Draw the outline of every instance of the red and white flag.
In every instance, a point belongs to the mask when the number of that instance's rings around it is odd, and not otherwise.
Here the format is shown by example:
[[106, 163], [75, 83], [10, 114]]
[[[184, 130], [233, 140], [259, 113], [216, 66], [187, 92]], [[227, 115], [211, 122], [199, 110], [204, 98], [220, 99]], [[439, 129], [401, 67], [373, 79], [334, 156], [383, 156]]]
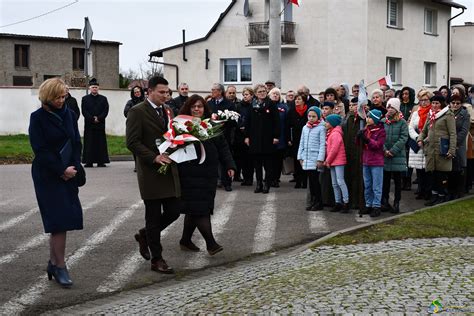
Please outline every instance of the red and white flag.
[[381, 86], [386, 85], [390, 87], [388, 88], [392, 88], [392, 84], [391, 75], [389, 75], [391, 74], [387, 75], [378, 80], [379, 86]]
[[298, 1], [299, 0], [288, 0], [288, 3], [292, 3], [297, 5], [298, 6], [299, 6]]

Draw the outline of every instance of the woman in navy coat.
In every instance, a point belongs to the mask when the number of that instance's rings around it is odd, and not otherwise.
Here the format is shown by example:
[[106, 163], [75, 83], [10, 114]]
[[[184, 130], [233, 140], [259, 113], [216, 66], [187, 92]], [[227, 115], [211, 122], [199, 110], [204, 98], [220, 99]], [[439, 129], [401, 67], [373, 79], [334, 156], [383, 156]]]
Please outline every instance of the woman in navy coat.
[[37, 199], [44, 227], [45, 233], [50, 233], [50, 260], [47, 267], [48, 278], [51, 280], [53, 276], [60, 285], [67, 287], [72, 285], [65, 263], [66, 232], [70, 230], [79, 230], [83, 228], [82, 208], [78, 196], [78, 186], [75, 177], [80, 164], [80, 156], [82, 147], [75, 114], [64, 105], [66, 93], [65, 83], [60, 78], [52, 78], [43, 82], [39, 88], [39, 98], [42, 104], [41, 108], [32, 113], [30, 118], [29, 135], [31, 145], [35, 156], [32, 166], [32, 175]]

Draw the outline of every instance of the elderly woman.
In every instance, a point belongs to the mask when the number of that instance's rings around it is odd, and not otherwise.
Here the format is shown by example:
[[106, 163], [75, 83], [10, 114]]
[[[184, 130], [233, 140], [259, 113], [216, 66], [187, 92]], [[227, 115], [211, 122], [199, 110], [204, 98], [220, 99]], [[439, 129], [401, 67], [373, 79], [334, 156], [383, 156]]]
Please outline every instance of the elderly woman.
[[417, 140], [420, 147], [424, 149], [426, 161], [426, 170], [428, 173], [428, 181], [433, 183], [432, 194], [431, 200], [424, 205], [431, 206], [446, 201], [447, 196], [446, 186], [449, 173], [452, 169], [452, 160], [455, 155], [456, 143], [456, 129], [454, 115], [447, 105], [444, 97], [440, 95], [436, 95], [431, 98], [431, 109], [426, 123]]
[[376, 109], [382, 112], [382, 116], [385, 116], [387, 112], [387, 111], [383, 104], [383, 99], [384, 93], [383, 91], [379, 89], [374, 89], [371, 95], [371, 101], [372, 103], [370, 107], [370, 110]]
[[72, 230], [83, 230], [83, 217], [81, 205], [78, 195], [78, 183], [75, 178], [77, 171], [81, 168], [80, 159], [82, 146], [77, 124], [76, 114], [64, 106], [66, 91], [65, 83], [60, 78], [53, 78], [45, 81], [39, 86], [39, 98], [42, 107], [32, 113], [30, 119], [29, 134], [31, 146], [35, 155], [32, 166], [32, 177], [45, 232], [50, 234], [50, 259], [47, 266], [47, 274], [50, 281], [53, 277], [62, 287], [70, 287], [73, 283], [70, 278], [65, 262], [66, 232]]
[[[274, 178], [272, 174], [272, 157], [276, 151], [275, 145], [279, 143], [280, 129], [280, 123], [278, 111], [275, 101], [270, 100], [267, 96], [266, 86], [262, 84], [257, 84], [254, 89], [257, 98], [253, 100], [251, 113], [247, 122], [245, 143], [249, 146], [249, 153], [253, 155], [257, 184], [254, 193], [269, 193], [270, 187], [270, 183]], [[263, 167], [265, 170], [265, 186], [263, 183]]]
[[[185, 215], [183, 231], [182, 237], [180, 241], [180, 248], [185, 251], [201, 251], [192, 241], [192, 236], [196, 228], [197, 228], [205, 240], [208, 253], [212, 256], [223, 250], [223, 247], [217, 243], [213, 235], [210, 217], [213, 214], [217, 183], [219, 161], [224, 166], [229, 177], [233, 177], [236, 167], [227, 143], [223, 135], [221, 135], [202, 142], [207, 157], [201, 165], [198, 159], [196, 159], [178, 164], [181, 188], [181, 197], [183, 204], [182, 211]], [[193, 95], [187, 99], [179, 114], [189, 115], [201, 119], [209, 118], [211, 115], [211, 109], [202, 97], [198, 95]], [[198, 144], [194, 144], [198, 158], [201, 156], [201, 146]]]
[[417, 194], [416, 199], [425, 199], [429, 200], [431, 195], [431, 185], [428, 181], [425, 169], [425, 157], [423, 149], [417, 145], [417, 140], [427, 120], [431, 107], [430, 99], [433, 95], [430, 91], [422, 89], [418, 92], [417, 96], [419, 103], [416, 111], [412, 113], [409, 123], [408, 128], [410, 138], [408, 142], [410, 148], [409, 151], [408, 167], [415, 169], [418, 181], [418, 187], [416, 193]]

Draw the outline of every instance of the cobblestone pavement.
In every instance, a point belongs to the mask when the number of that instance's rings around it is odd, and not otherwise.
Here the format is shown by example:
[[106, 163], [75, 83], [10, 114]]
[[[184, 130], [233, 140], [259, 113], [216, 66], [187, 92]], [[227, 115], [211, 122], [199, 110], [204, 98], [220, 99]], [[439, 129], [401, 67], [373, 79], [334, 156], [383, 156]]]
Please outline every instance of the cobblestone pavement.
[[396, 241], [382, 243], [341, 246], [326, 246], [239, 265], [198, 279], [179, 281], [172, 285], [159, 284], [117, 297], [88, 303], [52, 312], [54, 314], [186, 314], [190, 313], [217, 314], [336, 314], [423, 314], [428, 314], [432, 300], [438, 299], [446, 310], [459, 314], [474, 314], [474, 238], [439, 238]]

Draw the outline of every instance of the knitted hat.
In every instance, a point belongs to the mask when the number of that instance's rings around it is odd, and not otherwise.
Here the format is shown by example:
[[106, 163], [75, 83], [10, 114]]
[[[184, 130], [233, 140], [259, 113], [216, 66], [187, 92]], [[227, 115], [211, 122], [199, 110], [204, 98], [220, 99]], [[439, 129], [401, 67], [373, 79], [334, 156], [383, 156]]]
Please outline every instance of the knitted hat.
[[310, 107], [307, 111], [308, 114], [311, 111], [315, 112], [317, 115], [319, 120], [320, 118], [321, 120], [321, 112], [320, 108], [316, 106], [314, 106]]
[[99, 84], [99, 83], [96, 78], [92, 78], [89, 82], [89, 86], [95, 86], [93, 85], [98, 86]]
[[350, 101], [350, 103], [358, 103], [358, 97], [353, 97]]
[[323, 107], [326, 106], [328, 106], [333, 109], [335, 107], [335, 103], [330, 101], [326, 101], [323, 103]]
[[327, 122], [333, 127], [335, 127], [341, 124], [342, 119], [340, 115], [336, 114], [332, 114], [330, 115], [329, 115], [325, 118], [326, 122]]
[[445, 104], [446, 102], [446, 101], [445, 97], [440, 94], [439, 94], [432, 96], [430, 100], [431, 102], [436, 101], [440, 102], [441, 104]]
[[391, 107], [397, 111], [398, 113], [400, 110], [400, 100], [397, 98], [390, 98], [387, 102], [387, 103], [386, 107], [387, 109]]
[[378, 124], [382, 116], [382, 112], [380, 110], [374, 109], [368, 112], [368, 117], [372, 118], [375, 124]]

